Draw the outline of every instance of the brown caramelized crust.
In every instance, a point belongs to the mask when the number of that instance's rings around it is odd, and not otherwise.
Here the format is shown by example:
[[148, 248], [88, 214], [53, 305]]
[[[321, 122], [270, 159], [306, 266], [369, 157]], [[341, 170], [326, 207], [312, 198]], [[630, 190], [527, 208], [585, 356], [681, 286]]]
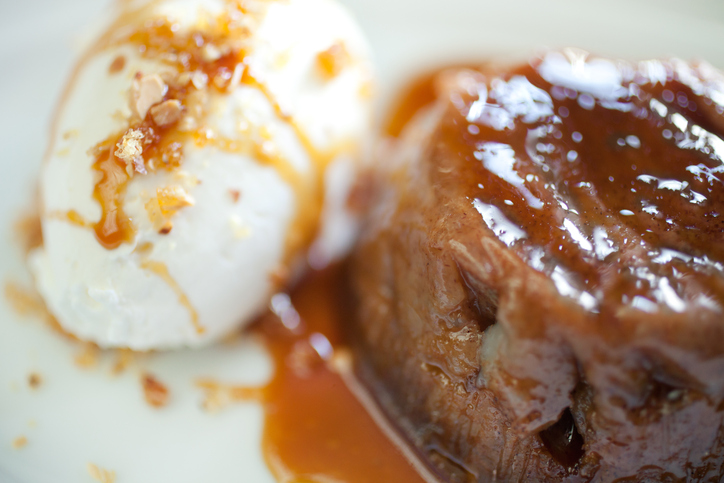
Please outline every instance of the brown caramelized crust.
[[718, 482], [724, 478], [724, 126], [724, 77], [707, 65], [690, 65], [680, 61], [614, 62], [570, 51], [548, 54], [509, 71], [455, 70], [438, 76], [438, 98], [406, 127], [381, 180], [381, 191], [354, 260], [357, 317], [353, 328], [360, 372], [382, 404], [440, 473], [451, 481], [667, 481]]

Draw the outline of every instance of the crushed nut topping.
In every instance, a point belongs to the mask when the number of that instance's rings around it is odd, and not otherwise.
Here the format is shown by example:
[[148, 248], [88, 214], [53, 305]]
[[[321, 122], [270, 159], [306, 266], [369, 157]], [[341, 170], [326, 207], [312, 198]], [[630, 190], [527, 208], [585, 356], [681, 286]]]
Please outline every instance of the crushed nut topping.
[[116, 477], [115, 471], [110, 471], [99, 467], [92, 463], [87, 463], [87, 470], [90, 476], [95, 480], [100, 483], [115, 483]]
[[159, 126], [168, 126], [177, 122], [181, 118], [182, 108], [180, 101], [176, 100], [167, 100], [150, 108], [150, 112], [154, 122]]
[[173, 226], [170, 219], [177, 211], [185, 207], [194, 205], [196, 201], [180, 186], [174, 185], [157, 189], [157, 196], [148, 201], [145, 206], [149, 219], [159, 233], [164, 235], [169, 233]]
[[159, 408], [165, 406], [168, 402], [169, 396], [169, 392], [165, 385], [158, 381], [153, 375], [147, 373], [142, 376], [142, 383], [145, 399], [148, 404], [154, 407]]
[[129, 129], [122, 138], [116, 145], [115, 156], [126, 163], [126, 171], [129, 176], [133, 176], [134, 171], [143, 174], [147, 173], [142, 155], [145, 142], [145, 133], [139, 129]]
[[203, 90], [206, 86], [208, 82], [208, 76], [206, 73], [197, 70], [192, 72], [186, 71], [179, 74], [176, 81], [182, 87], [187, 85], [190, 83], [198, 90]]
[[194, 199], [180, 186], [176, 185], [157, 189], [157, 195], [162, 214], [165, 216], [171, 216], [183, 207], [192, 206], [195, 204]]
[[222, 54], [221, 50], [211, 43], [206, 43], [203, 47], [201, 52], [203, 60], [207, 62], [213, 62], [221, 58], [223, 54]]
[[154, 105], [162, 101], [168, 90], [168, 86], [158, 74], [145, 75], [137, 73], [133, 81], [131, 89], [131, 108], [134, 114], [140, 119], [144, 119], [150, 108]]
[[334, 43], [331, 47], [324, 51], [319, 53], [317, 57], [317, 63], [318, 69], [324, 79], [329, 80], [337, 76], [350, 62], [350, 56], [344, 44], [340, 41]]

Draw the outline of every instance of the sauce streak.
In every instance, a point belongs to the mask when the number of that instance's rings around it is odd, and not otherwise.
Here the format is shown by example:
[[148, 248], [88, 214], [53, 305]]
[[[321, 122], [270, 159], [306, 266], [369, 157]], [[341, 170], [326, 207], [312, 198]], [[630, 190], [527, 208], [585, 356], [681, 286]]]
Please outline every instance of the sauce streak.
[[197, 333], [201, 334], [205, 332], [205, 328], [200, 324], [198, 314], [188, 298], [182, 289], [170, 274], [166, 265], [160, 262], [147, 260], [141, 262], [140, 266], [144, 269], [150, 271], [158, 276], [175, 292], [179, 299], [179, 303], [187, 309], [190, 315], [192, 323], [195, 328]]

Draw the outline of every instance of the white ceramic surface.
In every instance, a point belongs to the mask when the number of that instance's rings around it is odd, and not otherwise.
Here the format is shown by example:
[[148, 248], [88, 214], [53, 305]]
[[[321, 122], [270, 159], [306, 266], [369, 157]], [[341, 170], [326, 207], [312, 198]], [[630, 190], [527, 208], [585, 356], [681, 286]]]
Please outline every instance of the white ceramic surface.
[[[263, 421], [261, 407], [253, 403], [236, 405], [218, 414], [209, 415], [201, 410], [202, 393], [192, 385], [197, 377], [210, 376], [230, 382], [256, 384], [268, 379], [272, 369], [264, 348], [254, 341], [145, 357], [119, 377], [110, 376], [111, 356], [103, 356], [97, 368], [79, 369], [72, 360], [82, 347], [51, 332], [37, 319], [19, 317], [4, 299], [0, 300], [0, 483], [39, 483], [92, 482], [85, 468], [88, 462], [116, 471], [117, 483], [273, 482], [262, 460], [259, 443]], [[675, 55], [687, 59], [702, 58], [724, 68], [724, 3], [719, 0], [610, 0], [606, 2], [581, 2], [577, 0], [345, 0], [370, 37], [380, 72], [381, 106], [388, 100], [396, 87], [415, 72], [436, 64], [492, 56], [521, 58], [539, 47], [577, 46], [607, 55], [635, 58]], [[30, 283], [13, 236], [12, 224], [33, 198], [34, 182], [46, 142], [50, 115], [78, 49], [110, 0], [0, 0], [0, 225], [0, 282]], [[170, 387], [172, 398], [168, 407], [154, 411], [143, 400], [138, 375], [140, 370], [149, 370]], [[38, 390], [29, 389], [26, 376], [36, 370], [45, 380]], [[12, 440], [25, 435], [29, 444], [20, 450], [13, 449]]]

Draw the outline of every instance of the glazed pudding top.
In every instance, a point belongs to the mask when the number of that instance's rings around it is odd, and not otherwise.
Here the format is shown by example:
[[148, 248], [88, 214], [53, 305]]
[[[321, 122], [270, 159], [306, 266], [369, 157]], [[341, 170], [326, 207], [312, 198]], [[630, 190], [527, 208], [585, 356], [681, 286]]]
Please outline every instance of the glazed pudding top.
[[632, 63], [593, 58], [582, 52], [568, 51], [546, 54], [519, 68], [502, 72], [489, 69], [455, 71], [446, 82], [447, 109], [432, 141], [445, 155], [435, 157], [440, 175], [435, 180], [438, 189], [455, 186], [456, 196], [464, 196], [490, 231], [531, 267], [549, 276], [561, 294], [572, 298], [585, 309], [595, 313], [628, 308], [649, 313], [722, 312], [724, 304], [724, 76], [707, 64], [693, 65], [677, 60]]

